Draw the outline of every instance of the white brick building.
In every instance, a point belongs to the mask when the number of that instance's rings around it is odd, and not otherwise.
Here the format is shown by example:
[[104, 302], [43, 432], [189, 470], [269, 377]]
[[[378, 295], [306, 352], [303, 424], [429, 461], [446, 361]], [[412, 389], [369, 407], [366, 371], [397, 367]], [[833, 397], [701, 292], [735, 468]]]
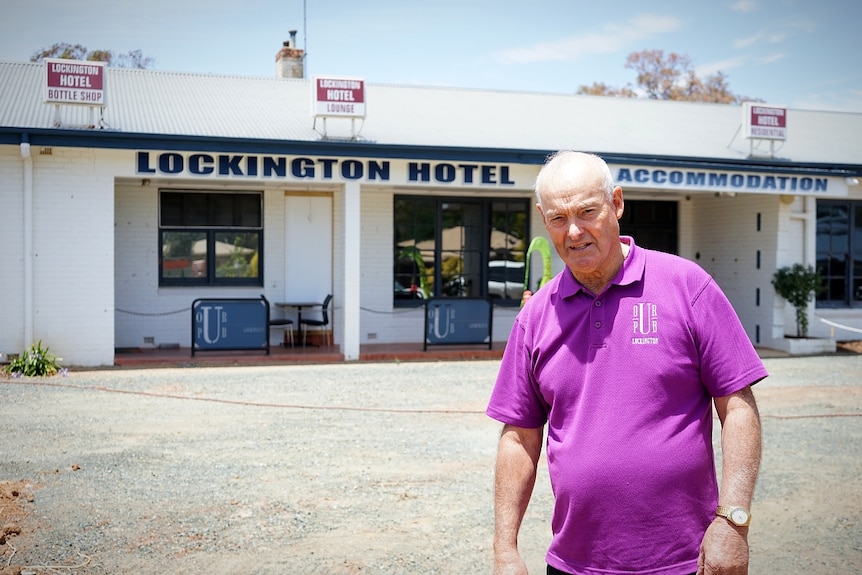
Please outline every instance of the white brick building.
[[[811, 336], [830, 336], [830, 327], [817, 318], [862, 329], [862, 114], [786, 110], [787, 139], [774, 144], [744, 138], [742, 107], [563, 95], [364, 84], [365, 119], [313, 118], [312, 79], [232, 77], [121, 69], [105, 69], [105, 109], [46, 103], [44, 64], [0, 62], [0, 244], [4, 249], [0, 311], [0, 353], [18, 353], [40, 339], [70, 365], [111, 365], [116, 349], [169, 344], [191, 347], [191, 304], [198, 298], [256, 298], [263, 294], [272, 302], [319, 300], [334, 294], [333, 336], [346, 360], [358, 359], [361, 343], [424, 342], [425, 298], [455, 295], [496, 296], [495, 285], [508, 289], [493, 307], [493, 341], [505, 341], [521, 291], [495, 280], [492, 261], [522, 262], [529, 239], [545, 234], [533, 202], [532, 182], [546, 154], [562, 148], [595, 152], [606, 158], [625, 194], [627, 216], [621, 224], [640, 244], [673, 251], [702, 265], [726, 291], [756, 346], [785, 348], [784, 334], [795, 335], [794, 311], [776, 296], [770, 282], [776, 268], [799, 262], [829, 266], [830, 291], [809, 308]], [[859, 339], [850, 332], [834, 334], [840, 339]], [[422, 264], [409, 255], [421, 252]]]

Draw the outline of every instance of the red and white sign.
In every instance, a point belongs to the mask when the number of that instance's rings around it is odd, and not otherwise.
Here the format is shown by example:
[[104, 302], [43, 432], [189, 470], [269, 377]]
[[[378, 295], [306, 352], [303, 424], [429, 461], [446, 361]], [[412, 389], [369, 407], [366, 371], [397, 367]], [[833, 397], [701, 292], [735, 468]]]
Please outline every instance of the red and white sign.
[[746, 138], [757, 139], [786, 140], [787, 134], [787, 108], [768, 106], [746, 101], [743, 106], [745, 133]]
[[327, 116], [361, 118], [365, 118], [365, 99], [364, 80], [352, 78], [342, 78], [314, 77], [313, 86], [314, 115], [322, 117]]
[[45, 59], [45, 103], [79, 104], [93, 106], [105, 106], [105, 72], [106, 64], [102, 62], [83, 61], [60, 59]]

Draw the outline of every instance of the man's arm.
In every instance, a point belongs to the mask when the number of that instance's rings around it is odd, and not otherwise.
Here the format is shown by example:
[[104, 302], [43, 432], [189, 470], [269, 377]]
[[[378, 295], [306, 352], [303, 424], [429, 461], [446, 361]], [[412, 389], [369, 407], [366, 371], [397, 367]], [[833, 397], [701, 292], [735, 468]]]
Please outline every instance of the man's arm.
[[[714, 402], [722, 425], [721, 439], [722, 461], [722, 474], [719, 503], [723, 506], [736, 506], [750, 509], [760, 465], [762, 445], [760, 418], [752, 390], [750, 386], [728, 396], [715, 398]], [[747, 575], [749, 561], [748, 526], [736, 527], [723, 517], [717, 517], [706, 531], [701, 547], [698, 575]]]
[[543, 427], [530, 429], [504, 425], [499, 442], [495, 473], [494, 543], [495, 575], [527, 575], [527, 570], [525, 564], [518, 551], [518, 533], [535, 485], [538, 461], [541, 450], [543, 435]]

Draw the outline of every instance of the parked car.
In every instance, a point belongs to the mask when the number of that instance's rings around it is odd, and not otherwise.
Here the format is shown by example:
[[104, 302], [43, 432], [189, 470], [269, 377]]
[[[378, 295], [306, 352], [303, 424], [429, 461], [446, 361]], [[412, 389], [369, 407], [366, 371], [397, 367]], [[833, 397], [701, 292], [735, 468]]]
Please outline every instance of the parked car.
[[394, 283], [394, 294], [396, 299], [425, 299], [425, 294], [418, 286], [414, 285], [408, 288], [403, 286], [396, 280]]
[[523, 285], [525, 274], [525, 266], [524, 262], [520, 262], [504, 260], [495, 260], [489, 262], [488, 279], [488, 293], [489, 297], [494, 298], [507, 299], [505, 298], [521, 300], [523, 293]]

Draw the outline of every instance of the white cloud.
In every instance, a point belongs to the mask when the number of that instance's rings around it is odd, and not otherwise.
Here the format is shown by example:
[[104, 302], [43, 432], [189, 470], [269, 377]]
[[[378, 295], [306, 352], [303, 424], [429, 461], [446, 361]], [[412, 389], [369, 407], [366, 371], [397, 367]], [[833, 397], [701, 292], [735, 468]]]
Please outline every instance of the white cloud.
[[526, 47], [510, 49], [500, 53], [500, 57], [505, 61], [512, 63], [523, 63], [557, 61], [572, 61], [591, 54], [612, 53], [624, 50], [636, 42], [678, 29], [681, 25], [680, 20], [672, 16], [641, 15], [631, 19], [623, 25], [615, 24], [607, 24], [599, 32], [591, 32], [553, 42], [545, 42]]
[[814, 33], [818, 31], [818, 27], [817, 23], [813, 20], [795, 20], [797, 21], [790, 22], [786, 24], [787, 28], [800, 30], [804, 32], [810, 33]]
[[781, 43], [786, 37], [786, 33], [782, 32], [779, 32], [771, 34], [761, 31], [749, 37], [745, 38], [735, 39], [733, 42], [733, 47], [739, 49], [748, 47], [764, 41], [773, 44]]
[[765, 33], [759, 32], [754, 35], [747, 38], [737, 39], [733, 40], [733, 48], [744, 48], [748, 47], [757, 43], [765, 37]]
[[783, 59], [786, 55], [783, 53], [775, 53], [770, 55], [758, 58], [757, 61], [760, 64], [771, 64], [778, 61]]
[[775, 53], [770, 55], [761, 57], [741, 56], [696, 66], [695, 72], [698, 76], [702, 77], [714, 74], [720, 72], [727, 74], [730, 70], [753, 64], [758, 65], [766, 65], [774, 63], [784, 58], [786, 54], [780, 53]]
[[751, 12], [756, 8], [756, 2], [753, 0], [738, 0], [731, 5], [731, 10], [736, 11], [742, 12], [746, 13]]
[[695, 71], [698, 76], [701, 77], [712, 75], [718, 72], [726, 73], [732, 69], [742, 67], [750, 60], [745, 56], [741, 57], [733, 58], [696, 66]]

